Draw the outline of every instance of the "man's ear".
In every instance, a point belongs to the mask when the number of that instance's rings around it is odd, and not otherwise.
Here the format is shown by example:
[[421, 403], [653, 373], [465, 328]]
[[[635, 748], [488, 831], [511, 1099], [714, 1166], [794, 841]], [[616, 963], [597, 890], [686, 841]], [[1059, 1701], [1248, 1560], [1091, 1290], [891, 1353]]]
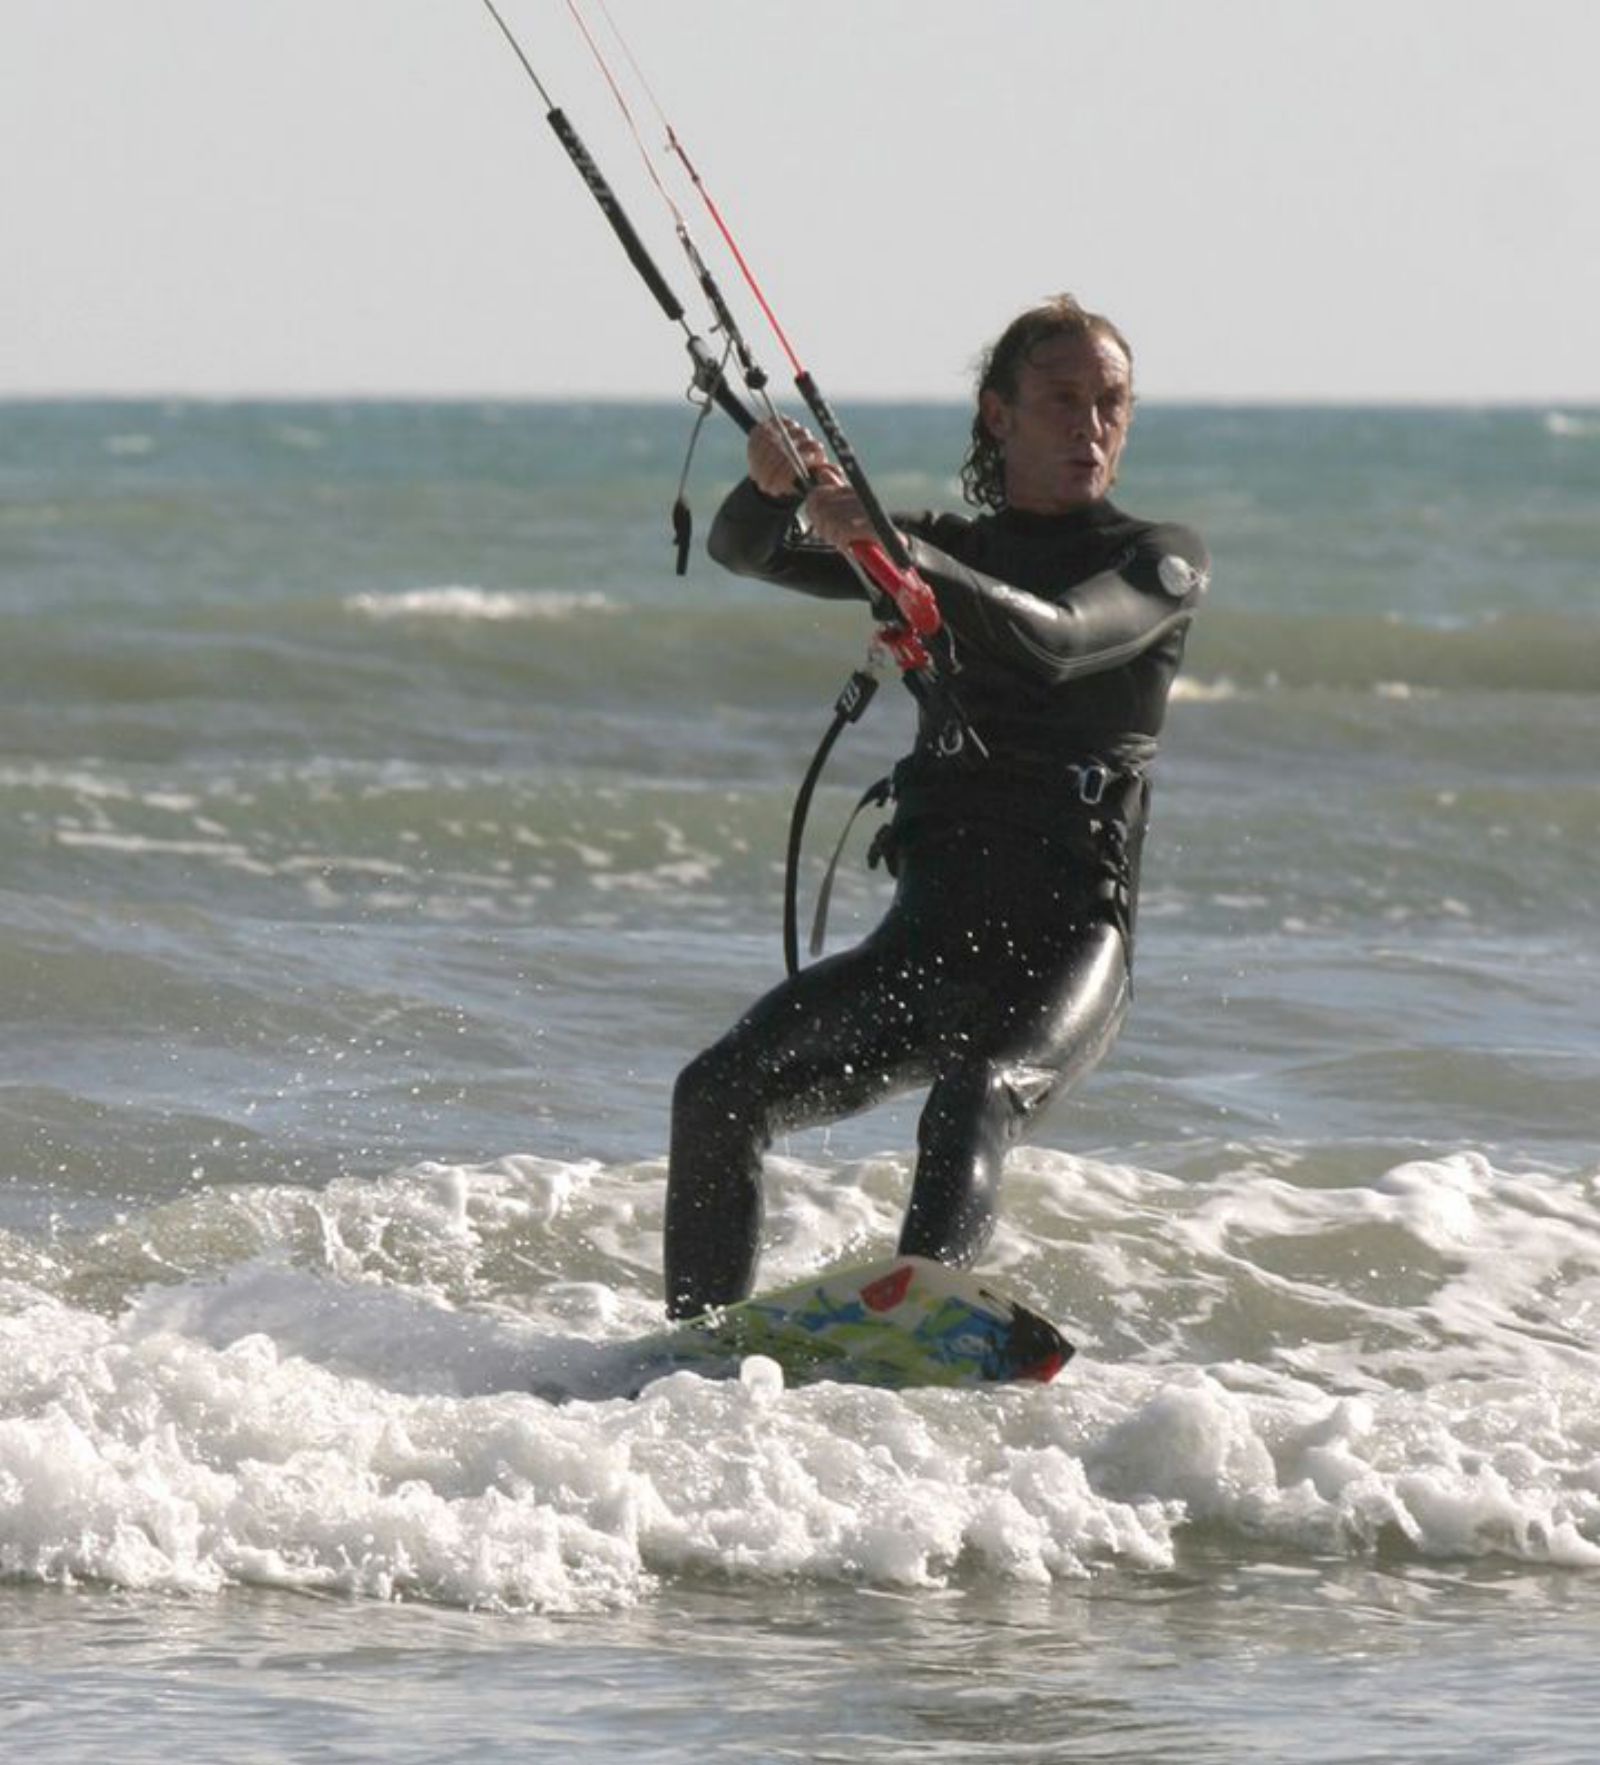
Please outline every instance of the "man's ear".
[[979, 415], [986, 430], [996, 442], [1003, 442], [1009, 433], [1011, 416], [1010, 408], [1006, 400], [994, 388], [985, 388], [979, 394]]

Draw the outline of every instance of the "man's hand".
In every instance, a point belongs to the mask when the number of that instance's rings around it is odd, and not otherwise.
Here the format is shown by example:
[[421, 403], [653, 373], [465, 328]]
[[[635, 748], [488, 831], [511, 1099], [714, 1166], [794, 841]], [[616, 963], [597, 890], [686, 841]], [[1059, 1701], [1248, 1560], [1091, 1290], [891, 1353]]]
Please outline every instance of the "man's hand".
[[805, 487], [796, 483], [794, 459], [797, 455], [810, 477], [812, 486], [805, 499], [805, 513], [813, 534], [824, 543], [845, 551], [854, 544], [879, 538], [861, 502], [820, 440], [800, 423], [784, 418], [762, 422], [751, 432], [747, 445], [748, 475], [761, 491], [773, 497], [789, 497]]
[[798, 423], [786, 418], [762, 421], [750, 433], [747, 444], [747, 466], [749, 477], [764, 494], [777, 498], [790, 497], [807, 490], [807, 480], [797, 480], [794, 462], [796, 455], [812, 478], [831, 468], [826, 450], [821, 441]]
[[856, 492], [850, 488], [838, 466], [830, 464], [820, 476], [817, 485], [807, 496], [804, 509], [812, 531], [818, 539], [840, 550], [847, 550], [855, 543], [876, 541], [878, 536]]

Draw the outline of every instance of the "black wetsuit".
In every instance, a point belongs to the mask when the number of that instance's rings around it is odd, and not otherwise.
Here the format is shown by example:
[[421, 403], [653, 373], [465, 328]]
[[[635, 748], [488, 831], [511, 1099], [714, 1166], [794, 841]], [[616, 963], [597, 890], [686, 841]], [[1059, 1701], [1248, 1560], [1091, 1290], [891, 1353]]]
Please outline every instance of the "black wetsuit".
[[[1103, 501], [1057, 517], [1005, 511], [971, 520], [949, 515], [897, 519], [955, 643], [961, 708], [990, 753], [975, 766], [940, 751], [950, 742], [924, 710], [914, 750], [897, 766], [888, 853], [898, 886], [887, 916], [863, 942], [782, 982], [681, 1073], [675, 1092], [664, 1248], [668, 1311], [678, 1317], [745, 1296], [751, 1285], [761, 1221], [761, 1157], [775, 1133], [845, 1116], [907, 1087], [932, 1085], [918, 1129], [918, 1163], [899, 1249], [965, 1266], [990, 1236], [1004, 1150], [1043, 1105], [1096, 1063], [1115, 1037], [1127, 1007], [1140, 849], [1149, 805], [1148, 771], [1192, 616], [1206, 586], [1208, 562], [1200, 539], [1187, 528], [1141, 522]], [[854, 573], [838, 554], [793, 531], [794, 504], [766, 497], [747, 479], [722, 505], [710, 541], [711, 554], [728, 568], [824, 598], [863, 597]]]

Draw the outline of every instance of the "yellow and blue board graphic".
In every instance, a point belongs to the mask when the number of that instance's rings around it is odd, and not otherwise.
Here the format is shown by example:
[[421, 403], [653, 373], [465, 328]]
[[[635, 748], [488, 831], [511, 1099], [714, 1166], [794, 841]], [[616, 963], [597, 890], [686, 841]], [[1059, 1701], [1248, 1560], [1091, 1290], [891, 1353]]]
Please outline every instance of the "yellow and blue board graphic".
[[1048, 1320], [997, 1293], [986, 1279], [921, 1258], [903, 1255], [864, 1267], [832, 1272], [686, 1321], [630, 1346], [636, 1388], [681, 1368], [709, 1374], [732, 1374], [746, 1356], [763, 1355], [777, 1362], [789, 1384], [829, 1380], [893, 1388], [920, 1386], [960, 1387], [1053, 1379], [1075, 1350]]

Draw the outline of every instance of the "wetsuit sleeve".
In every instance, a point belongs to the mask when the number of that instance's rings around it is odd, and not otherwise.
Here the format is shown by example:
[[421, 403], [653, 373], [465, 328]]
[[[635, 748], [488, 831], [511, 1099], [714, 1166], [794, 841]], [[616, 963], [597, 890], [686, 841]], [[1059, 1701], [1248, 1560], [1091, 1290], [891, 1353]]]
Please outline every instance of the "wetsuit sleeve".
[[728, 495], [716, 514], [708, 540], [708, 553], [717, 563], [736, 574], [754, 577], [821, 598], [865, 600], [865, 593], [853, 569], [835, 549], [804, 538], [795, 524], [801, 498], [779, 499], [768, 496], [747, 478]]
[[1121, 666], [1189, 623], [1209, 584], [1209, 559], [1201, 539], [1186, 527], [1166, 524], [1151, 527], [1118, 565], [1055, 593], [1028, 593], [964, 565], [922, 538], [911, 541], [912, 560], [933, 589], [954, 636], [1002, 664], [1041, 680], [1060, 682]]

